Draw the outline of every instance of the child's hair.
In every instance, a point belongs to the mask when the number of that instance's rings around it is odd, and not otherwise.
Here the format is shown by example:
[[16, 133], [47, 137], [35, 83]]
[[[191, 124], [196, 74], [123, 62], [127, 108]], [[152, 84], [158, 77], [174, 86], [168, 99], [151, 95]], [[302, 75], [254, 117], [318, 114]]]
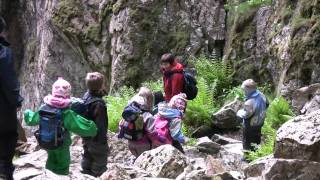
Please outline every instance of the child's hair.
[[161, 91], [158, 91], [154, 92], [154, 106], [157, 105], [161, 102], [165, 100], [162, 92]]
[[153, 105], [154, 99], [153, 94], [151, 90], [145, 87], [141, 87], [139, 90], [138, 95], [144, 98], [145, 100], [145, 104], [144, 104], [147, 110], [151, 111], [153, 107]]
[[104, 75], [98, 72], [90, 72], [92, 73], [87, 73], [87, 75], [85, 79], [86, 85], [89, 91], [90, 92], [95, 93], [99, 95], [103, 95], [105, 94], [104, 85]]

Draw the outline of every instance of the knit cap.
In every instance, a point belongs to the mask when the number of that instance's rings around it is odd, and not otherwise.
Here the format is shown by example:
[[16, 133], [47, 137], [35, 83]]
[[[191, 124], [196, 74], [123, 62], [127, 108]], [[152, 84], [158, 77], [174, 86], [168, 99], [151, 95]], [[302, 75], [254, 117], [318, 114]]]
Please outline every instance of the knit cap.
[[168, 107], [179, 109], [180, 111], [184, 111], [187, 105], [187, 97], [185, 93], [180, 93], [180, 94], [173, 96], [170, 101], [168, 105], [170, 106]]
[[52, 96], [56, 97], [69, 98], [70, 98], [71, 94], [71, 86], [69, 82], [65, 80], [61, 77], [59, 77], [57, 81], [56, 80], [52, 86]]

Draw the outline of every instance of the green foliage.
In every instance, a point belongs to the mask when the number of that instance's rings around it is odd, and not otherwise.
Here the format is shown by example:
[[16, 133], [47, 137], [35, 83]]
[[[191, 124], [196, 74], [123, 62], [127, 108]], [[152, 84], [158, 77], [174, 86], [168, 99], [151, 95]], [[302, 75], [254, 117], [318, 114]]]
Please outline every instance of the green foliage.
[[273, 149], [276, 136], [276, 130], [284, 123], [293, 117], [294, 115], [288, 103], [283, 97], [278, 97], [280, 98], [275, 98], [270, 105], [267, 111], [264, 125], [262, 129], [262, 133], [265, 140], [262, 144], [257, 146], [257, 150], [255, 151], [249, 151], [248, 156], [247, 156], [249, 160], [254, 160], [261, 157], [266, 156], [273, 153]]
[[210, 125], [211, 121], [210, 117], [214, 110], [215, 105], [213, 99], [212, 87], [210, 87], [207, 83], [204, 78], [200, 77], [197, 78], [198, 83], [197, 85], [198, 89], [198, 93], [197, 97], [193, 100], [188, 102], [185, 119], [184, 121], [188, 126], [197, 127], [198, 127], [204, 124]]
[[271, 122], [272, 122], [271, 127], [275, 129], [277, 129], [284, 123], [293, 116], [294, 116], [294, 114], [290, 108], [289, 104], [288, 103], [283, 97], [279, 97], [274, 100], [273, 101], [270, 105], [267, 112], [267, 117], [265, 118]]
[[128, 102], [133, 95], [134, 97], [135, 92], [133, 88], [124, 86], [125, 87], [120, 88], [120, 89], [117, 94], [116, 94], [112, 96], [110, 95], [105, 97], [105, 99], [107, 102], [108, 122], [108, 128], [113, 132], [117, 132], [118, 128], [118, 124], [122, 117], [121, 116], [122, 112], [124, 108], [128, 103]]
[[226, 102], [234, 100], [235, 98], [242, 99], [240, 100], [244, 99], [244, 92], [240, 85], [238, 86], [236, 86], [229, 90], [225, 98], [224, 98]]
[[211, 86], [213, 93], [214, 98], [216, 98], [222, 95], [224, 91], [230, 87], [231, 83], [231, 81], [232, 67], [217, 59], [211, 59], [206, 57], [202, 55], [202, 56], [193, 59], [194, 65], [197, 71], [197, 78], [203, 78], [208, 86]]
[[162, 80], [159, 80], [155, 81], [151, 81], [145, 82], [141, 85], [148, 88], [154, 92], [159, 91], [163, 91], [163, 82]]
[[230, 2], [225, 5], [225, 9], [231, 11], [241, 13], [245, 13], [250, 10], [256, 8], [260, 7], [264, 5], [270, 5], [272, 2], [272, 0], [247, 0], [249, 1], [241, 2], [237, 1], [233, 2]]

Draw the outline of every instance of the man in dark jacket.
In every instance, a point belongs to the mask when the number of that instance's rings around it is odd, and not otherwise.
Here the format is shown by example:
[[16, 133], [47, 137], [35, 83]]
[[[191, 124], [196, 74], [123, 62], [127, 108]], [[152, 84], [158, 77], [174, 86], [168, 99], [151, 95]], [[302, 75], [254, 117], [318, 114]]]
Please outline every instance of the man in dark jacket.
[[17, 117], [17, 111], [21, 106], [23, 99], [19, 94], [19, 90], [20, 90], [18, 81], [14, 71], [11, 49], [9, 47], [10, 44], [5, 40], [6, 34], [6, 23], [2, 17], [0, 17], [0, 178], [12, 180], [13, 178], [14, 165], [13, 167], [12, 161], [15, 151], [17, 140], [17, 126], [18, 122]]
[[165, 97], [165, 102], [169, 102], [172, 97], [182, 92], [183, 92], [184, 81], [183, 70], [183, 66], [175, 60], [174, 56], [170, 53], [165, 53], [167, 54], [162, 55], [160, 62], [160, 67], [163, 74], [163, 78]]
[[84, 151], [83, 158], [81, 164], [82, 169], [82, 173], [89, 174], [93, 176], [98, 177], [107, 170], [107, 159], [109, 148], [108, 149], [107, 138], [108, 120], [107, 111], [105, 103], [102, 98], [103, 95], [105, 95], [103, 88], [104, 77], [101, 73], [97, 72], [88, 73], [86, 77], [86, 85], [89, 91], [84, 95], [83, 99], [86, 104], [88, 104], [89, 109], [88, 114], [88, 119], [93, 120], [96, 124], [98, 129], [97, 136], [90, 138], [83, 138], [83, 145]]

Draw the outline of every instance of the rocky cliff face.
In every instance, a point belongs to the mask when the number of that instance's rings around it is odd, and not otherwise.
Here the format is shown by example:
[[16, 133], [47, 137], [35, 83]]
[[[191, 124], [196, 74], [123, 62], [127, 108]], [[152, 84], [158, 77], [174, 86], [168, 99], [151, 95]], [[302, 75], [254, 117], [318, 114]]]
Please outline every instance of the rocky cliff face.
[[244, 13], [240, 13], [234, 14], [234, 21], [229, 22], [227, 40], [225, 51], [225, 60], [232, 63], [236, 69], [235, 78], [238, 82], [246, 78], [252, 77], [261, 82], [271, 82], [275, 87], [276, 93], [288, 96], [290, 98], [291, 94], [295, 89], [315, 83], [320, 81], [319, 60], [319, 38], [320, 34], [319, 32], [320, 24], [319, 20], [320, 2], [317, 0], [297, 0], [293, 1], [285, 0], [274, 0], [272, 5], [257, 9], [253, 9]]
[[159, 77], [158, 60], [163, 52], [171, 52], [187, 56], [202, 53], [210, 54], [212, 53], [221, 55], [222, 47], [225, 37], [225, 12], [222, 1], [218, 0], [212, 1], [205, 0], [171, 1], [149, 0], [60, 0], [27, 1], [17, 0], [13, 1], [5, 0], [0, 3], [0, 13], [4, 15], [10, 27], [10, 35], [9, 39], [13, 44], [15, 50], [17, 66], [22, 84], [22, 94], [25, 98], [26, 106], [32, 108], [39, 105], [43, 96], [50, 92], [51, 86], [58, 76], [62, 76], [72, 83], [74, 95], [79, 96], [85, 91], [84, 80], [85, 74], [90, 71], [99, 71], [106, 75], [106, 86], [112, 92], [123, 85], [131, 85], [137, 88], [142, 81]]
[[269, 6], [249, 10], [242, 14], [229, 11], [227, 16], [224, 7], [225, 0], [197, 0], [175, 1], [145, 0], [49, 0], [39, 1], [5, 0], [0, 2], [0, 11], [8, 22], [10, 31], [9, 38], [13, 45], [16, 60], [23, 87], [22, 92], [29, 107], [38, 106], [44, 94], [50, 93], [51, 83], [59, 76], [63, 76], [72, 83], [74, 95], [78, 96], [85, 92], [83, 78], [88, 71], [99, 71], [105, 74], [107, 89], [113, 92], [123, 85], [131, 85], [137, 88], [142, 81], [159, 78], [158, 60], [163, 52], [172, 52], [187, 57], [203, 53], [209, 55], [220, 56], [224, 55], [224, 59], [232, 64], [235, 70], [234, 81], [239, 82], [246, 78], [253, 78], [260, 82], [271, 82], [278, 93], [289, 96], [297, 88], [318, 82], [320, 78], [319, 56], [319, 1], [315, 0], [284, 1], [276, 0]]

